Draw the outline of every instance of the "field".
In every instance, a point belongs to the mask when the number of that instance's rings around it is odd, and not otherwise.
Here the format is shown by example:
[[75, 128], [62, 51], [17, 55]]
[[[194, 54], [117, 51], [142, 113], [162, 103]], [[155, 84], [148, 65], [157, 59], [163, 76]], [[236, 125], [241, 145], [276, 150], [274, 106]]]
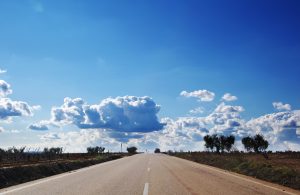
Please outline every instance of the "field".
[[205, 152], [178, 152], [174, 153], [170, 153], [170, 155], [204, 164], [216, 167], [238, 173], [250, 176], [267, 181], [275, 183], [296, 189], [300, 191], [300, 152], [285, 152], [269, 153], [264, 155], [260, 154], [250, 153], [228, 153], [220, 154]]

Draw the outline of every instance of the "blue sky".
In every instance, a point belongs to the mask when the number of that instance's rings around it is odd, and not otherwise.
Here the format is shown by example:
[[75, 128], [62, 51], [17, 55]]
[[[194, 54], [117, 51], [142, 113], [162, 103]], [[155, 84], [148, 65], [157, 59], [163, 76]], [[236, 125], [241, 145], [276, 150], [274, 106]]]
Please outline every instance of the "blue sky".
[[[2, 0], [0, 4], [0, 68], [7, 71], [0, 78], [10, 84], [13, 91], [8, 97], [15, 101], [23, 101], [31, 105], [40, 105], [41, 109], [33, 112], [31, 116], [12, 117], [10, 123], [3, 119], [3, 131], [0, 135], [0, 146], [16, 145], [21, 137], [28, 140], [23, 143], [42, 143], [40, 136], [58, 133], [77, 132], [83, 131], [74, 126], [50, 127], [47, 132], [35, 131], [27, 129], [30, 124], [49, 119], [52, 107], [62, 105], [65, 97], [81, 98], [88, 104], [97, 104], [106, 98], [129, 95], [138, 97], [149, 96], [161, 107], [157, 115], [159, 120], [168, 117], [176, 121], [178, 117], [190, 117], [189, 110], [202, 106], [205, 111], [194, 117], [207, 116], [219, 105], [224, 94], [229, 93], [239, 98], [229, 104], [233, 106], [242, 106], [245, 111], [240, 114], [245, 121], [276, 112], [272, 102], [282, 102], [291, 106], [291, 110], [299, 110], [300, 100], [299, 82], [300, 66], [300, 22], [300, 3], [296, 1], [178, 1], [43, 1], [36, 0], [20, 1], [8, 1]], [[204, 89], [215, 93], [214, 101], [207, 102], [199, 101], [179, 95], [183, 91], [191, 92]], [[10, 130], [20, 130], [21, 133], [10, 134]]]

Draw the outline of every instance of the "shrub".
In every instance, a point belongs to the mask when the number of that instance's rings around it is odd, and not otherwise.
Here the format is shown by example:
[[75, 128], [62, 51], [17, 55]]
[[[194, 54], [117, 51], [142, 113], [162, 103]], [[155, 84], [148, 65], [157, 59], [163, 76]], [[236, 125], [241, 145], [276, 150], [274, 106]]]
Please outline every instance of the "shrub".
[[133, 154], [137, 153], [136, 150], [137, 152], [137, 148], [133, 146], [134, 147], [128, 147], [127, 149], [128, 153]]

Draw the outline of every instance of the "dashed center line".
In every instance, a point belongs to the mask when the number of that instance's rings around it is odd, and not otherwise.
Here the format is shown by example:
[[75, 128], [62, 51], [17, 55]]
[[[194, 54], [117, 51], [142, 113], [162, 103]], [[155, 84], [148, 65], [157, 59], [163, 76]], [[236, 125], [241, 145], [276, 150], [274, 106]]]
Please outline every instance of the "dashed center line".
[[143, 194], [144, 195], [148, 195], [149, 183], [145, 183]]

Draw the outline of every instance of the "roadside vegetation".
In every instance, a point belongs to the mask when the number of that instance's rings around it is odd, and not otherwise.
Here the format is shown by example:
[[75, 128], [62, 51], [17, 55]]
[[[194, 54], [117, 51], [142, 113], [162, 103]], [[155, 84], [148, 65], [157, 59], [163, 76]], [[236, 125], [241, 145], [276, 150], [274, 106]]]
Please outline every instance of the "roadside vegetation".
[[137, 153], [137, 147], [133, 146], [134, 147], [128, 147], [127, 150], [128, 154], [131, 154], [132, 155]]
[[234, 136], [212, 135], [204, 136], [205, 146], [208, 150], [204, 152], [178, 152], [168, 151], [167, 154], [174, 156], [200, 163], [216, 167], [230, 171], [242, 174], [289, 187], [300, 190], [300, 152], [287, 151], [285, 152], [277, 152], [267, 151], [269, 144], [262, 135], [256, 135], [252, 137], [246, 137], [241, 140], [247, 152], [239, 151], [233, 148], [235, 139]]
[[104, 162], [121, 158], [129, 154], [125, 153], [115, 153], [105, 152], [105, 148], [97, 146], [95, 147], [88, 147], [85, 153], [64, 153], [63, 148], [58, 147], [39, 149], [34, 150], [29, 148], [24, 147], [20, 148], [13, 147], [5, 150], [0, 148], [0, 188], [8, 187], [14, 185], [38, 179], [70, 171]]

